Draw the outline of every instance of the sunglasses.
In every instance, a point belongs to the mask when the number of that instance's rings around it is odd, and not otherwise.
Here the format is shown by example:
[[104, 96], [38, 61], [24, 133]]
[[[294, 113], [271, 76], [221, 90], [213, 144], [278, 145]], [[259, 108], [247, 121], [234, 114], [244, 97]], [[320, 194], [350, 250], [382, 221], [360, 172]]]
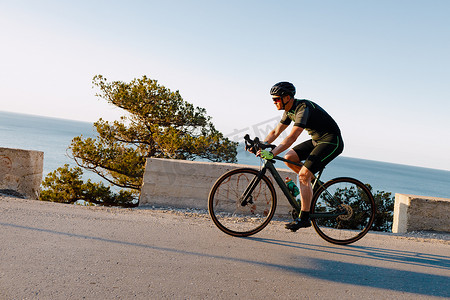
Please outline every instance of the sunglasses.
[[276, 103], [281, 102], [282, 101], [282, 97], [273, 97], [272, 100]]

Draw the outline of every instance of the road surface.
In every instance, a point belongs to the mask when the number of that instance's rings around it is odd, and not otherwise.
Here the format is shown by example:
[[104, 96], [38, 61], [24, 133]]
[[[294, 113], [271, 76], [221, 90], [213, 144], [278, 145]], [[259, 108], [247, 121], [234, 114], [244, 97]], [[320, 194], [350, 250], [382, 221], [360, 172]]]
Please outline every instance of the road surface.
[[450, 241], [446, 240], [409, 238], [390, 234], [370, 233], [360, 241], [348, 246], [336, 246], [323, 240], [310, 228], [293, 233], [283, 229], [283, 222], [273, 222], [261, 232], [250, 238], [236, 238], [225, 235], [216, 228], [206, 214], [152, 209], [133, 209], [85, 207], [5, 197], [0, 197], [0, 299], [326, 299], [441, 299], [450, 297]]

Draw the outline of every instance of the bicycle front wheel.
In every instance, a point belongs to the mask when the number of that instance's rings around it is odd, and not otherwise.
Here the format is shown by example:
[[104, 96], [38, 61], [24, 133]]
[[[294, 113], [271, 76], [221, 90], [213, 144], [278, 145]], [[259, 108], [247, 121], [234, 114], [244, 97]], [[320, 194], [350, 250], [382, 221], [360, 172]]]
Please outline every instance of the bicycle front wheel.
[[[264, 175], [260, 180], [257, 179], [259, 171], [252, 169], [242, 168], [229, 171], [220, 177], [216, 182], [209, 193], [208, 206], [209, 213], [213, 221], [218, 228], [229, 235], [242, 237], [251, 235], [256, 233], [263, 229], [271, 220], [274, 214], [276, 206], [276, 193], [273, 185], [267, 176]], [[249, 194], [246, 201], [242, 201], [246, 193]]]
[[317, 233], [324, 239], [329, 242], [336, 244], [350, 244], [362, 238], [369, 230], [374, 220], [376, 209], [375, 201], [369, 189], [361, 182], [352, 178], [343, 177], [331, 180], [324, 184], [325, 189], [322, 187], [314, 194], [311, 205], [312, 223]]

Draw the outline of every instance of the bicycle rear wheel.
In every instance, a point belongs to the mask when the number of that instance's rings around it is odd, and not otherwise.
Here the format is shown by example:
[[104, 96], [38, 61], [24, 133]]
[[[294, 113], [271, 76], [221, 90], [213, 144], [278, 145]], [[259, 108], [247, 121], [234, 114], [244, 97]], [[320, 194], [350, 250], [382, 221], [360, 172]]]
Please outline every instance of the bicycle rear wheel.
[[[227, 172], [218, 179], [210, 191], [208, 202], [208, 207], [209, 213], [213, 221], [218, 228], [229, 235], [242, 237], [251, 235], [256, 233], [263, 229], [270, 221], [274, 214], [276, 206], [276, 193], [273, 185], [267, 176], [264, 175], [260, 180], [256, 180], [259, 173], [256, 169], [241, 168]], [[253, 192], [249, 195], [247, 203], [242, 203], [244, 193], [253, 187], [254, 186]]]
[[361, 182], [352, 178], [343, 177], [331, 180], [324, 184], [325, 189], [321, 187], [313, 197], [311, 207], [311, 215], [318, 215], [312, 217], [312, 223], [317, 233], [324, 239], [329, 242], [336, 244], [350, 244], [362, 238], [369, 230], [374, 220], [376, 209], [375, 201], [369, 189]]

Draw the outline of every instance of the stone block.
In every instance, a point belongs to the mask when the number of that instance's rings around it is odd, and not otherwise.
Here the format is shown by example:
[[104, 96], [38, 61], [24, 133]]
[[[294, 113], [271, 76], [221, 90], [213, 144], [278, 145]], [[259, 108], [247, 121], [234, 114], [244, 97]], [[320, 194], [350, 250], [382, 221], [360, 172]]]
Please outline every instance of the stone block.
[[39, 151], [4, 148], [0, 148], [0, 189], [11, 194], [12, 191], [29, 199], [39, 199], [40, 187], [42, 181], [43, 171], [43, 165], [44, 153]]
[[[217, 179], [224, 173], [233, 169], [244, 167], [258, 169], [258, 167], [238, 164], [204, 162], [153, 158], [148, 158], [146, 164], [143, 183], [140, 196], [139, 206], [147, 205], [166, 206], [185, 208], [192, 208], [207, 209], [208, 198], [209, 192]], [[286, 216], [291, 208], [284, 195], [272, 178], [277, 192], [277, 198], [278, 202], [276, 213], [279, 216]], [[296, 181], [297, 175], [293, 172], [286, 169], [279, 169], [280, 177], [284, 178], [288, 176]]]
[[392, 231], [394, 233], [404, 233], [414, 231], [429, 231], [450, 232], [450, 199], [400, 194], [395, 194], [394, 217]]

